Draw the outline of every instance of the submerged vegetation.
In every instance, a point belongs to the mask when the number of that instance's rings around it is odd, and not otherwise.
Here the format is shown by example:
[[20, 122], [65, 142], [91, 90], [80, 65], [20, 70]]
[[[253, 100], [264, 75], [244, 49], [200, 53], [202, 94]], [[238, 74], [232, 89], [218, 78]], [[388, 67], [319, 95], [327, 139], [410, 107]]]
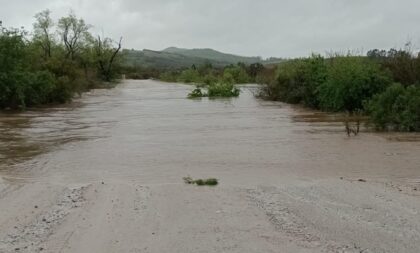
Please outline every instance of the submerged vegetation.
[[211, 97], [235, 97], [239, 96], [240, 92], [240, 89], [236, 87], [231, 83], [215, 83], [208, 86], [208, 96]]
[[209, 98], [226, 97], [238, 97], [240, 93], [240, 89], [236, 87], [231, 83], [214, 83], [212, 84], [203, 86], [207, 88], [207, 93], [203, 92], [201, 87], [197, 86], [192, 92], [188, 94], [188, 98], [211, 97]]
[[[230, 65], [223, 68], [214, 68], [211, 64], [207, 63], [198, 67], [194, 65], [190, 68], [180, 71], [172, 71], [164, 72], [159, 76], [160, 80], [170, 82], [177, 82], [195, 84], [196, 88], [192, 92], [188, 94], [188, 98], [207, 97], [236, 97], [240, 95], [240, 89], [235, 85], [238, 84], [254, 83], [260, 80], [264, 80], [264, 76], [272, 72], [265, 71], [267, 68], [263, 65], [259, 63], [248, 65], [241, 63], [234, 65]], [[206, 88], [207, 92], [201, 90]]]
[[118, 44], [108, 38], [94, 37], [89, 31], [91, 27], [73, 13], [56, 21], [51, 19], [49, 9], [35, 15], [35, 21], [31, 34], [22, 28], [6, 28], [0, 24], [0, 109], [8, 108], [15, 109], [41, 105], [51, 103], [64, 103], [70, 101], [74, 95], [95, 87], [102, 86], [104, 82], [113, 81], [116, 76], [118, 58], [118, 54], [121, 48], [121, 38]]
[[368, 52], [368, 56], [336, 55], [326, 58], [316, 54], [306, 58], [290, 60], [279, 65], [274, 79], [270, 80], [261, 88], [259, 96], [266, 99], [302, 104], [308, 107], [333, 112], [346, 112], [350, 115], [367, 115], [376, 128], [381, 130], [420, 131], [420, 57], [407, 49], [397, 50], [393, 49], [388, 51], [373, 50]]

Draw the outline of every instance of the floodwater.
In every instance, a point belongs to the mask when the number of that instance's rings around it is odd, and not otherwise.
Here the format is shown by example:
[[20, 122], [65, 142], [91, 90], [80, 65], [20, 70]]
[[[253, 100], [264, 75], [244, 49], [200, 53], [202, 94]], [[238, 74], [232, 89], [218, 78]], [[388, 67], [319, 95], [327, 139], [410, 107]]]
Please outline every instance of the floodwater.
[[[0, 252], [149, 252], [273, 252], [399, 252], [418, 253], [420, 246], [420, 135], [409, 133], [377, 133], [365, 129], [356, 137], [347, 137], [341, 115], [323, 113], [281, 103], [257, 100], [253, 95], [254, 85], [243, 86], [240, 98], [224, 99], [185, 99], [192, 86], [147, 80], [139, 81], [126, 80], [112, 90], [93, 90], [68, 105], [30, 110], [18, 113], [4, 112], [0, 114]], [[215, 187], [201, 187], [183, 184], [184, 176], [196, 178], [216, 177], [221, 183]]]
[[[191, 86], [148, 81], [125, 81], [113, 90], [93, 90], [69, 105], [34, 110], [18, 113], [0, 113], [0, 175], [9, 180], [42, 180], [43, 174], [55, 175], [58, 180], [91, 181], [99, 177], [136, 178], [143, 182], [170, 182], [186, 175], [216, 175], [235, 184], [246, 184], [248, 180], [269, 182], [291, 177], [306, 178], [321, 177], [367, 177], [377, 180], [392, 178], [404, 181], [420, 181], [420, 138], [418, 134], [379, 134], [366, 131], [355, 137], [347, 137], [340, 117], [275, 102], [262, 101], [254, 98], [252, 93], [255, 87], [245, 86], [239, 98], [227, 99], [185, 99]], [[248, 174], [249, 177], [236, 177], [237, 173]], [[269, 171], [270, 178], [260, 177]]]

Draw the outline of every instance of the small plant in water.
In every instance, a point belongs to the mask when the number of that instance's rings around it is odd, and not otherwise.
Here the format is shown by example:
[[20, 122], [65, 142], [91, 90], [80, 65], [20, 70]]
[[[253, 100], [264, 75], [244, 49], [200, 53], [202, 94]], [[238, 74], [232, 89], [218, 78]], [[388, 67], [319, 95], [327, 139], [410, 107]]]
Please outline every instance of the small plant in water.
[[225, 82], [226, 83], [221, 82], [219, 83], [214, 83], [207, 86], [207, 90], [208, 92], [206, 93], [202, 91], [201, 87], [197, 86], [196, 87], [192, 92], [188, 94], [188, 98], [192, 98], [209, 97], [213, 98], [222, 97], [238, 97], [240, 93], [240, 89], [231, 83]]
[[208, 96], [211, 97], [238, 97], [240, 93], [240, 89], [236, 87], [231, 83], [216, 83], [208, 86]]
[[188, 98], [195, 98], [206, 97], [207, 95], [207, 94], [202, 92], [201, 88], [197, 86], [192, 92], [188, 94]]
[[189, 177], [184, 177], [183, 179], [186, 184], [195, 184], [199, 186], [202, 186], [206, 185], [210, 186], [214, 186], [218, 184], [218, 180], [214, 178], [204, 179], [199, 179], [195, 180], [188, 176]]

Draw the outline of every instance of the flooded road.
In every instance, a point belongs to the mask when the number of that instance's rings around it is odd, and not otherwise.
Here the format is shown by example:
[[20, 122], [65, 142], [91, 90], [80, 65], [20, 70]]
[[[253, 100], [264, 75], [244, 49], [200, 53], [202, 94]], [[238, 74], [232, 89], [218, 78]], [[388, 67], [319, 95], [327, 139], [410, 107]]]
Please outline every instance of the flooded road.
[[[389, 134], [364, 131], [357, 137], [347, 137], [339, 116], [316, 112], [280, 103], [257, 100], [252, 96], [253, 86], [244, 87], [238, 99], [185, 99], [192, 86], [151, 81], [127, 81], [112, 90], [93, 90], [69, 105], [33, 110], [21, 113], [0, 113], [0, 252], [61, 252], [418, 252], [420, 233], [420, 137], [416, 134]], [[221, 184], [214, 188], [199, 188], [183, 184], [182, 177], [189, 176], [196, 178], [217, 177]]]

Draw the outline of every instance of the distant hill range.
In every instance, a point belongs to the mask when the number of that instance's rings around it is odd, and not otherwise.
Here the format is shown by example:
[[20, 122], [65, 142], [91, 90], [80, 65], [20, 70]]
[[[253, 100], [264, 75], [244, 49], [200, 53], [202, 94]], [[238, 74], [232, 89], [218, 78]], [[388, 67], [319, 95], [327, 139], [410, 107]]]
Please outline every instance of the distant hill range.
[[208, 63], [212, 64], [215, 67], [222, 67], [240, 62], [247, 64], [257, 63], [268, 64], [275, 64], [284, 61], [284, 59], [278, 58], [271, 58], [264, 60], [260, 57], [247, 57], [224, 53], [211, 49], [187, 49], [172, 47], [170, 47], [161, 51], [155, 51], [146, 49], [142, 50], [126, 49], [123, 50], [123, 64], [128, 67], [144, 67], [162, 69], [178, 69], [191, 67], [193, 65], [197, 66]]

